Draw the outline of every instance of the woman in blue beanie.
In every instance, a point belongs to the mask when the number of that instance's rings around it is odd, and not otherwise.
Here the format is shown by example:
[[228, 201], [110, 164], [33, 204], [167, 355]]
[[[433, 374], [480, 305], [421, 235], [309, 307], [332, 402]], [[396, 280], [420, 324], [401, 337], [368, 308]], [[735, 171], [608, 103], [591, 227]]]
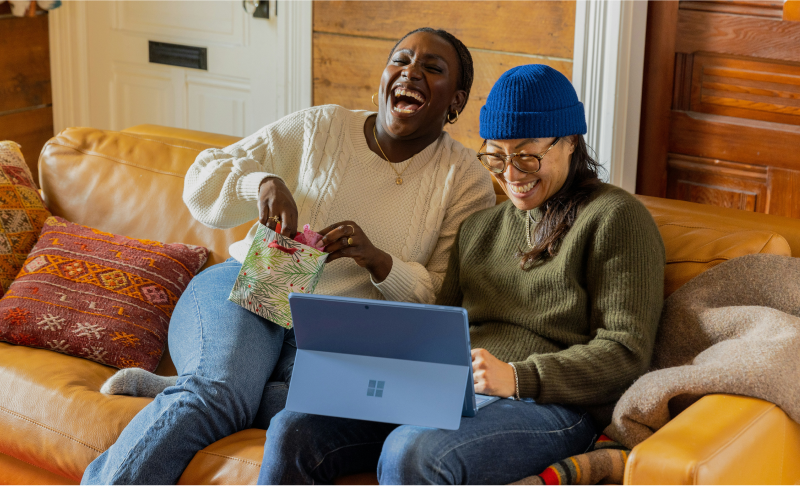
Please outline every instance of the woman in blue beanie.
[[381, 484], [506, 484], [539, 473], [554, 462], [586, 451], [610, 420], [610, 412], [623, 391], [648, 367], [663, 299], [664, 246], [650, 213], [630, 194], [598, 179], [598, 164], [589, 155], [582, 135], [586, 133], [585, 111], [568, 79], [546, 65], [525, 65], [508, 70], [494, 85], [480, 114], [480, 135], [486, 139], [477, 156], [509, 195], [509, 201], [473, 214], [462, 223], [450, 256], [447, 273], [437, 304], [464, 307], [469, 312], [475, 392], [505, 398], [482, 408], [474, 418], [462, 418], [459, 430], [445, 430], [282, 412], [270, 426], [260, 479], [276, 483], [329, 482], [341, 475], [375, 468]]

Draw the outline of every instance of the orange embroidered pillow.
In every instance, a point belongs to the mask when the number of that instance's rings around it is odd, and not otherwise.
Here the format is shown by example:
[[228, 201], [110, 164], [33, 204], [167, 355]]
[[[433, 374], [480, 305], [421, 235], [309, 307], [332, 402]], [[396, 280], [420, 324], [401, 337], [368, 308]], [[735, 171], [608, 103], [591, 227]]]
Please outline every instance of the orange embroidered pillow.
[[7, 290], [18, 273], [30, 250], [36, 242], [44, 222], [50, 215], [39, 194], [29, 169], [17, 144], [9, 141], [1, 141], [0, 146], [0, 297]]
[[15, 344], [42, 348], [88, 359], [117, 368], [138, 367], [154, 372], [159, 362], [166, 344], [169, 321], [176, 303], [190, 280], [204, 264], [208, 256], [207, 248], [177, 243], [168, 244], [119, 236], [69, 222], [59, 217], [51, 217], [46, 220], [38, 242], [31, 251], [15, 281], [0, 302], [0, 339]]

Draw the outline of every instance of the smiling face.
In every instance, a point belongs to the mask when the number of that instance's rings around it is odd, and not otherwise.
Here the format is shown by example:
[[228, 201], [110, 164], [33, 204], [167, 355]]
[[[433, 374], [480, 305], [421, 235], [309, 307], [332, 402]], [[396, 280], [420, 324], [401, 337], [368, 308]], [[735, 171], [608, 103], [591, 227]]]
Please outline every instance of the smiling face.
[[459, 63], [456, 51], [448, 41], [434, 34], [426, 32], [418, 32], [407, 37], [398, 44], [391, 56], [381, 78], [379, 112], [378, 117], [383, 129], [398, 138], [414, 138], [420, 136], [438, 136], [441, 132], [448, 113], [460, 109], [466, 98], [466, 91], [458, 89]]
[[[545, 156], [541, 161], [541, 169], [536, 173], [526, 173], [517, 169], [513, 164], [509, 163], [503, 173], [496, 175], [496, 179], [515, 206], [521, 210], [530, 210], [540, 206], [562, 188], [568, 176], [571, 156], [575, 149], [573, 137], [563, 137]], [[506, 154], [515, 153], [542, 154], [556, 139], [552, 138], [535, 139], [487, 140], [485, 152]]]

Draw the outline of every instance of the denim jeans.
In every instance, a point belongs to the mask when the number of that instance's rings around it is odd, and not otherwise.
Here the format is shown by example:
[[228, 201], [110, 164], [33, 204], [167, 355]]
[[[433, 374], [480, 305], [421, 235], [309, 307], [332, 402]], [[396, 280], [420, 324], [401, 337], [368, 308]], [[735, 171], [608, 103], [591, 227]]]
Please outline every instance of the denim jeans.
[[343, 475], [376, 470], [380, 484], [507, 484], [541, 472], [551, 464], [570, 456], [585, 452], [594, 442], [596, 429], [589, 415], [580, 408], [553, 404], [540, 405], [531, 400], [519, 401], [504, 399], [483, 407], [474, 418], [462, 417], [459, 430], [446, 430], [424, 427], [388, 424], [299, 413], [283, 410], [274, 417], [270, 425], [258, 484], [332, 484], [333, 480]]
[[180, 298], [172, 315], [168, 337], [170, 353], [179, 374], [176, 385], [167, 388], [135, 416], [112, 446], [89, 465], [82, 479], [82, 484], [175, 484], [196, 453], [217, 440], [255, 425], [262, 426], [285, 405], [287, 383], [295, 353], [294, 334], [227, 300], [241, 266], [232, 258], [224, 263], [210, 267], [195, 277]]

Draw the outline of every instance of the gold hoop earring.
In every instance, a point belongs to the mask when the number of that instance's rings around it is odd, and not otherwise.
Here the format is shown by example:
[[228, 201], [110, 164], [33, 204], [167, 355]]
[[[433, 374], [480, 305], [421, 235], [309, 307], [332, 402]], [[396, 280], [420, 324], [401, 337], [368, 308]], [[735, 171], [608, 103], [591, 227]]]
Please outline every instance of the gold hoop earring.
[[457, 111], [455, 111], [455, 118], [453, 119], [452, 120], [450, 116], [453, 112], [448, 113], [447, 118], [448, 123], [453, 124], [455, 124], [457, 121], [459, 117], [459, 112]]
[[376, 103], [375, 98], [379, 93], [380, 92], [377, 92], [373, 94], [371, 100], [372, 98], [372, 103], [377, 107], [379, 107], [380, 106]]

